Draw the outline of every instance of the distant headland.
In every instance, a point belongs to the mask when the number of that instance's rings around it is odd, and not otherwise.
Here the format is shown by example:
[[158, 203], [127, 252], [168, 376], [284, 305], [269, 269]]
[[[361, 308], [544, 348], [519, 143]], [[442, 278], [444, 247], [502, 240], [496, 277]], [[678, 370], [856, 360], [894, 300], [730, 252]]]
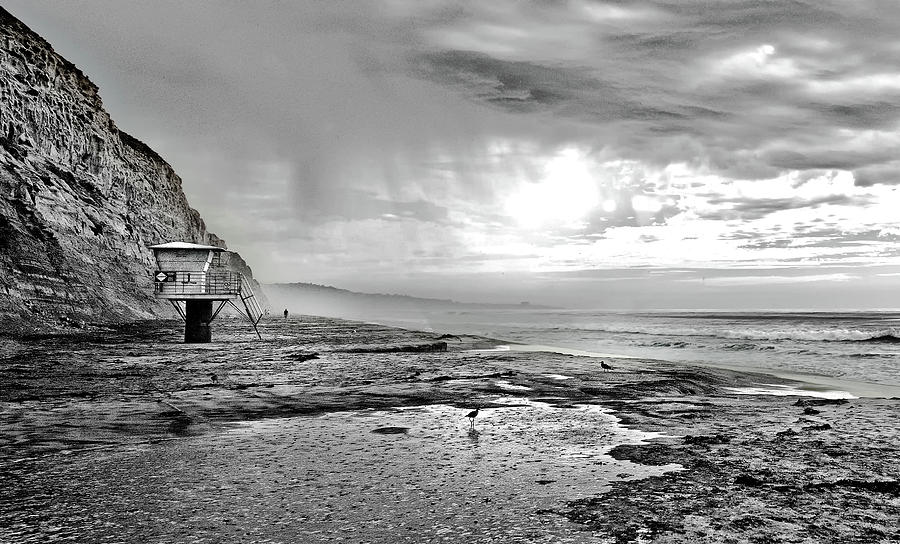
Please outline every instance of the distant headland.
[[362, 293], [330, 286], [307, 283], [277, 283], [263, 285], [263, 289], [274, 305], [281, 304], [290, 306], [303, 313], [327, 316], [360, 316], [366, 313], [417, 310], [519, 310], [523, 309], [536, 310], [555, 309], [551, 307], [521, 302], [503, 304], [462, 302], [449, 299], [423, 298], [399, 294], [384, 294]]

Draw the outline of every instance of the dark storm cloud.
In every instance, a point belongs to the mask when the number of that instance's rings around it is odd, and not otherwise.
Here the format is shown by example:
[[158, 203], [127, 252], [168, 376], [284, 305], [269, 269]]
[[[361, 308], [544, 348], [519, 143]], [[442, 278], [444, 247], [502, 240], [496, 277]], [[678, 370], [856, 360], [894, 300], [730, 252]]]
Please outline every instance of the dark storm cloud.
[[762, 198], [728, 199], [722, 198], [709, 200], [710, 204], [721, 206], [720, 210], [704, 214], [703, 217], [709, 219], [735, 219], [750, 220], [762, 218], [772, 213], [788, 210], [815, 207], [827, 204], [846, 205], [852, 205], [860, 203], [852, 198], [845, 195], [829, 195], [808, 199], [796, 197], [790, 198]]
[[789, 170], [805, 170], [834, 169], [851, 170], [869, 165], [876, 165], [890, 160], [896, 157], [896, 152], [886, 148], [880, 149], [849, 151], [835, 148], [835, 149], [816, 150], [804, 153], [785, 150], [777, 150], [761, 154], [770, 165]]
[[650, 53], [654, 58], [675, 58], [698, 47], [699, 44], [708, 39], [708, 34], [699, 30], [668, 31], [661, 30], [637, 34], [625, 32], [605, 37], [606, 42], [614, 44], [619, 49], [625, 51], [632, 51], [636, 57], [642, 54]]
[[526, 62], [507, 62], [490, 57], [484, 54], [460, 51], [447, 51], [423, 55], [421, 59], [421, 75], [443, 83], [456, 84], [470, 88], [475, 94], [475, 98], [518, 111], [534, 110], [552, 107], [557, 104], [574, 102], [580, 94], [588, 90], [601, 92], [612, 95], [617, 92], [611, 88], [601, 88], [600, 82], [586, 77], [577, 70], [543, 66]]
[[[746, 173], [764, 177], [783, 169], [860, 168], [882, 162], [890, 146], [876, 143], [866, 152], [840, 151], [847, 141], [835, 135], [836, 130], [889, 130], [900, 122], [900, 86], [889, 79], [900, 74], [900, 61], [894, 51], [895, 22], [900, 15], [900, 4], [889, 2], [854, 4], [790, 1], [759, 2], [755, 0], [712, 4], [705, 2], [574, 2], [517, 4], [500, 2], [490, 10], [474, 10], [450, 23], [455, 39], [443, 39], [444, 50], [426, 52], [417, 58], [418, 74], [433, 81], [465, 88], [472, 99], [516, 113], [550, 113], [604, 125], [595, 145], [614, 145], [622, 155], [664, 164], [678, 158], [684, 146], [659, 145], [666, 139], [689, 138], [705, 163], [721, 169], [723, 174]], [[541, 49], [547, 37], [535, 33], [531, 45], [524, 40], [493, 43], [478, 28], [485, 18], [500, 29], [563, 28], [571, 33], [571, 47], [582, 51], [574, 60], [569, 49]], [[609, 17], [577, 22], [577, 6], [610, 11]], [[455, 43], [464, 46], [490, 41], [481, 51], [449, 48]], [[756, 149], [756, 158], [738, 164], [733, 156]], [[468, 32], [479, 40], [461, 39]]]
[[854, 170], [855, 183], [859, 186], [869, 186], [879, 184], [893, 185], [900, 184], [900, 161], [894, 161], [887, 164], [882, 164], [861, 168]]
[[840, 102], [828, 103], [810, 103], [808, 107], [814, 114], [818, 114], [824, 123], [858, 129], [885, 129], [890, 130], [895, 127], [900, 116], [900, 102], [890, 102], [883, 100], [877, 100], [872, 102], [844, 103]]
[[774, 28], [789, 28], [799, 30], [817, 30], [825, 26], [842, 25], [846, 24], [845, 16], [832, 9], [826, 2], [787, 0], [754, 0], [722, 3], [712, 6], [708, 2], [688, 1], [663, 1], [651, 2], [675, 16], [689, 19], [698, 30], [721, 36], [729, 36], [741, 32], [767, 32]]
[[[721, 118], [725, 113], [699, 105], [679, 104], [668, 99], [637, 101], [628, 97], [635, 94], [624, 85], [591, 77], [584, 68], [570, 68], [525, 62], [513, 62], [497, 59], [481, 53], [465, 51], [445, 51], [419, 56], [419, 74], [434, 81], [458, 86], [467, 90], [474, 99], [517, 113], [550, 112], [583, 120], [603, 121], [616, 120], [677, 122], [705, 118]], [[684, 125], [673, 127], [667, 125], [653, 128], [649, 130], [684, 132], [690, 130]]]
[[[739, 247], [755, 250], [774, 248], [811, 248], [833, 250], [844, 250], [856, 248], [864, 249], [869, 256], [873, 256], [877, 253], [883, 255], [892, 255], [897, 253], [896, 242], [900, 240], [898, 234], [887, 232], [879, 228], [873, 228], [850, 233], [837, 226], [825, 224], [818, 225], [806, 224], [796, 224], [791, 230], [780, 233], [775, 233], [765, 238], [760, 238], [758, 233], [746, 233], [748, 241]], [[846, 253], [847, 257], [858, 257], [859, 253]], [[740, 239], [740, 236], [732, 236], [733, 239]]]
[[[313, 191], [341, 190], [341, 157], [374, 143], [384, 155], [394, 154], [393, 146], [424, 156], [424, 142], [470, 132], [478, 123], [471, 113], [442, 99], [420, 100], [389, 79], [402, 72], [464, 92], [472, 101], [521, 116], [547, 115], [597, 125], [597, 131], [576, 137], [594, 147], [615, 149], [621, 156], [663, 165], [674, 160], [706, 164], [725, 175], [768, 177], [779, 170], [795, 168], [864, 168], [883, 161], [877, 149], [857, 157], [833, 158], [844, 141], [832, 136], [837, 129], [891, 128], [900, 120], [898, 87], [867, 83], [866, 76], [900, 73], [900, 61], [892, 49], [900, 10], [896, 2], [845, 3], [752, 0], [713, 4], [697, 1], [603, 2], [598, 1], [506, 2], [489, 3], [419, 2], [300, 4], [224, 2], [212, 11], [200, 4], [162, 3], [170, 12], [140, 3], [126, 3], [132, 16], [105, 4], [21, 6], [56, 18], [58, 25], [88, 21], [83, 51], [94, 41], [105, 45], [92, 50], [106, 70], [122, 69], [135, 80], [131, 88], [115, 89], [136, 97], [128, 108], [146, 111], [140, 122], [159, 133], [150, 113], [168, 108], [186, 133], [196, 124], [218, 132], [216, 140], [227, 142], [230, 154], [255, 155], [254, 146], [268, 148], [290, 161], [319, 163], [302, 182], [321, 186]], [[510, 136], [523, 129], [508, 119], [475, 131]], [[467, 150], [454, 142], [449, 155], [463, 156]], [[128, 48], [141, 56], [141, 63], [117, 51]], [[469, 126], [457, 127], [447, 120], [462, 115]], [[198, 144], [217, 145], [206, 132]], [[775, 49], [771, 55], [758, 52], [767, 44]], [[801, 154], [787, 161], [778, 152]]]

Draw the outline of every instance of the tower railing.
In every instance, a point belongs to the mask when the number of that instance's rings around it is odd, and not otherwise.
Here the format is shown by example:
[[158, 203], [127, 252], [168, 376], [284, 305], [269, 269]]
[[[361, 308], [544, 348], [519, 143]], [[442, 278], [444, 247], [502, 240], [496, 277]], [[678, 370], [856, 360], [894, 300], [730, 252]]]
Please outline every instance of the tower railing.
[[[187, 271], [172, 271], [161, 274], [154, 283], [154, 293], [163, 296], [169, 295], [173, 296], [182, 295], [221, 295], [228, 297], [240, 295], [243, 281], [243, 277], [240, 273], [228, 271], [211, 271], [207, 272]], [[161, 275], [165, 275], [164, 280], [160, 281]]]

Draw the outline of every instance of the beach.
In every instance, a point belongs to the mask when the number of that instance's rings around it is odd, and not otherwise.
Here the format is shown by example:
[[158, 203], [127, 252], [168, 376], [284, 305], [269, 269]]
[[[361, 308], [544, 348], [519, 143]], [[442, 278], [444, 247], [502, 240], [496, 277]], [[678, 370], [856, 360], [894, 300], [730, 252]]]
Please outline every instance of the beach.
[[[896, 542], [900, 503], [900, 467], [896, 466], [900, 400], [811, 386], [780, 376], [638, 358], [609, 358], [506, 345], [484, 337], [415, 331], [335, 319], [302, 316], [264, 321], [262, 342], [239, 320], [218, 319], [212, 344], [180, 344], [180, 322], [151, 321], [57, 336], [1, 339], [0, 460], [4, 492], [0, 501], [0, 541], [35, 542]], [[473, 429], [464, 415], [478, 406]]]

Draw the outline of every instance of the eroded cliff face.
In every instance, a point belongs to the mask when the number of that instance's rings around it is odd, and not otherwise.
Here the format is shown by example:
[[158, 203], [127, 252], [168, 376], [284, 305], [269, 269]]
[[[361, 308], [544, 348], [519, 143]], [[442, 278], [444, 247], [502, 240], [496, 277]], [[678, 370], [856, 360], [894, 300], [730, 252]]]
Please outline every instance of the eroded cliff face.
[[[49, 44], [0, 7], [0, 331], [32, 328], [36, 325], [128, 320], [173, 315], [170, 307], [152, 298], [151, 274], [155, 266], [149, 245], [170, 241], [185, 241], [226, 247], [222, 240], [208, 232], [198, 212], [190, 207], [181, 188], [181, 180], [162, 158], [140, 141], [118, 130], [104, 109], [96, 86], [76, 67], [53, 51]], [[246, 267], [239, 255], [231, 260]]]

